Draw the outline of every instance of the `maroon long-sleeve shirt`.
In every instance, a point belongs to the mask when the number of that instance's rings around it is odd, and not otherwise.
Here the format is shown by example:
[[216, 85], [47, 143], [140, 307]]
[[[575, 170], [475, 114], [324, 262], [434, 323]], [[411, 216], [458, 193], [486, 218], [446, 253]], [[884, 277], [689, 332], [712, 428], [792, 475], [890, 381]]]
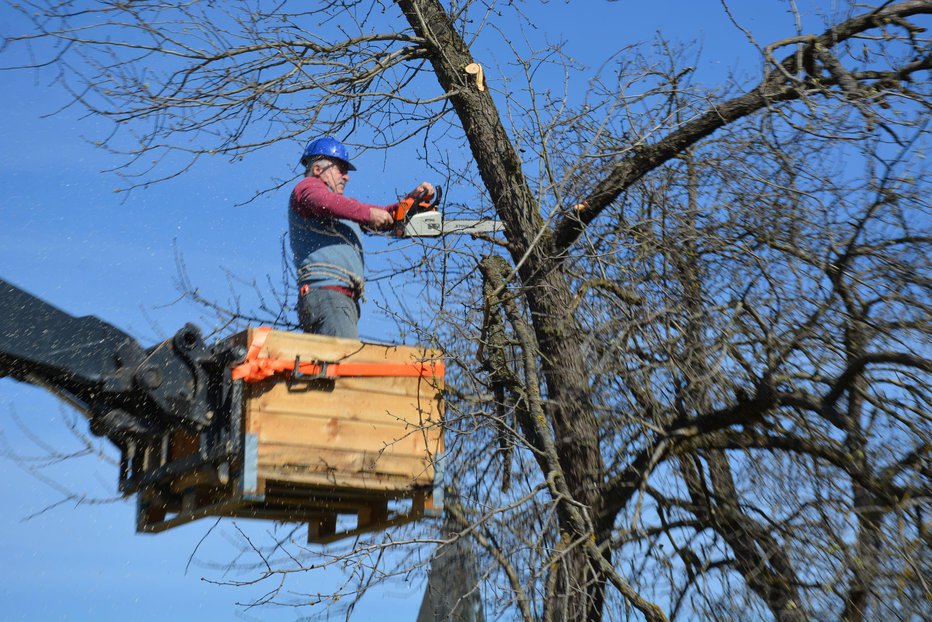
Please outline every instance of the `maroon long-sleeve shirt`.
[[359, 201], [334, 192], [322, 181], [315, 177], [306, 177], [297, 184], [291, 195], [290, 202], [291, 208], [299, 215], [306, 218], [336, 218], [347, 219], [362, 224], [368, 223], [370, 216], [369, 209], [391, 210], [394, 205], [382, 206]]

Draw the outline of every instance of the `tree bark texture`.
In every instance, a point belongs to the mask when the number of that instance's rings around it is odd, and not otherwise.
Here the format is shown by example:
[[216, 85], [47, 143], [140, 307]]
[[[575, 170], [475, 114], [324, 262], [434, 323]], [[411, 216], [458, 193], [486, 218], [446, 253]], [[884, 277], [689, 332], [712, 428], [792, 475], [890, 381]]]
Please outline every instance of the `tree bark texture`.
[[[461, 122], [483, 181], [505, 227], [511, 253], [530, 311], [547, 391], [546, 411], [558, 451], [561, 470], [574, 502], [586, 508], [583, 525], [564, 515], [565, 527], [573, 539], [594, 537], [596, 542], [605, 543], [610, 536], [611, 522], [600, 522], [597, 532], [594, 518], [601, 514], [601, 485], [604, 479], [604, 466], [601, 459], [598, 429], [588, 384], [591, 368], [574, 337], [578, 334], [576, 323], [568, 311], [571, 307], [572, 293], [553, 252], [552, 240], [522, 171], [521, 160], [500, 119], [490, 91], [477, 89], [464, 68], [475, 61], [464, 41], [454, 29], [447, 13], [437, 0], [399, 0], [399, 5], [417, 35], [427, 40], [430, 60], [440, 84], [448, 94]], [[558, 620], [565, 614], [578, 619], [600, 619], [605, 580], [583, 547], [576, 547], [563, 557], [562, 567], [567, 574], [560, 582], [573, 591], [582, 589], [589, 594], [584, 600], [569, 593], [563, 601], [562, 613], [554, 614]]]

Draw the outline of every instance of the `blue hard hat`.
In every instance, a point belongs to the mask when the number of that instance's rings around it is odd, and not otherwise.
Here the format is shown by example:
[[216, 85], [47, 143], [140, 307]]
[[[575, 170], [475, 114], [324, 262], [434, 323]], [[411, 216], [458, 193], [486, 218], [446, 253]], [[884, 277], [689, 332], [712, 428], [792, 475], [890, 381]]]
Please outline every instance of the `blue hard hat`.
[[308, 143], [301, 158], [300, 162], [303, 166], [314, 159], [321, 158], [336, 159], [346, 164], [348, 170], [357, 170], [350, 162], [348, 150], [340, 141], [328, 136], [324, 136], [315, 139]]

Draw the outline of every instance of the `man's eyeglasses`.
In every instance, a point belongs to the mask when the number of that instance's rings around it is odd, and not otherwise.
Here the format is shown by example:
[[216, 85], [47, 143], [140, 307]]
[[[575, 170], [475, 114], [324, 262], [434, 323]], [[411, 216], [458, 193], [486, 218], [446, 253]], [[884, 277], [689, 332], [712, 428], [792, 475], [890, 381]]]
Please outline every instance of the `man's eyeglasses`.
[[330, 162], [321, 170], [321, 174], [326, 171], [332, 167], [336, 167], [341, 175], [346, 175], [349, 171], [349, 167], [347, 163], [341, 162]]

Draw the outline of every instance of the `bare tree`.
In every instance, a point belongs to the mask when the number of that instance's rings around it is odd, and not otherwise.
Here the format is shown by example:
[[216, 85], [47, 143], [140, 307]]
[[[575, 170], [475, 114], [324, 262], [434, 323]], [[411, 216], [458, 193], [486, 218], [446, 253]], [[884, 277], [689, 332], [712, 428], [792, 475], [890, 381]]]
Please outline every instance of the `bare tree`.
[[[239, 157], [273, 143], [325, 132], [364, 137], [361, 147], [385, 149], [408, 140], [461, 146], [462, 155], [442, 160], [446, 175], [476, 187], [472, 205], [486, 205], [506, 226], [505, 241], [425, 247], [424, 253], [445, 256], [436, 268], [426, 261], [412, 276], [425, 280], [438, 323], [412, 328], [443, 345], [457, 366], [451, 380], [449, 476], [457, 494], [448, 511], [453, 534], [360, 542], [344, 554], [368, 569], [389, 545], [401, 573], [415, 554], [405, 546], [468, 539], [475, 548], [484, 600], [489, 611], [526, 620], [676, 619], [919, 619], [929, 617], [930, 302], [928, 173], [922, 151], [928, 147], [930, 46], [920, 21], [932, 12], [932, 0], [843, 4], [824, 29], [759, 46], [763, 71], [757, 82], [709, 90], [694, 85], [686, 51], [663, 41], [619, 51], [592, 75], [584, 98], [557, 94], [534, 80], [548, 68], [578, 72], [559, 45], [537, 50], [512, 47], [515, 71], [508, 82], [483, 82], [470, 46], [501, 20], [530, 20], [524, 2], [334, 0], [307, 8], [306, 3], [160, 2], [22, 3], [36, 24], [34, 34], [6, 39], [6, 45], [30, 45], [80, 105], [113, 119], [118, 132], [103, 144], [128, 156], [122, 172], [133, 186], [180, 173], [206, 153]], [[306, 558], [263, 553], [262, 576], [289, 576]]]

